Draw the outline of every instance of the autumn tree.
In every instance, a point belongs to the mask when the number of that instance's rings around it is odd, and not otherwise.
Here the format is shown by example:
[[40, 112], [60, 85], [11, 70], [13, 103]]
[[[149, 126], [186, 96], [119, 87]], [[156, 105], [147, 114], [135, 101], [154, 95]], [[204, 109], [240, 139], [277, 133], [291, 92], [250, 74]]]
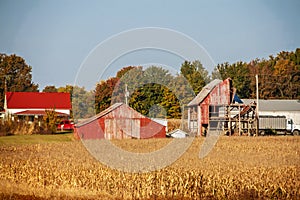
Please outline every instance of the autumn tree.
[[96, 113], [98, 113], [104, 110], [114, 103], [118, 103], [120, 102], [125, 103], [125, 87], [129, 86], [128, 87], [128, 90], [131, 91], [136, 87], [136, 85], [143, 75], [142, 67], [138, 67], [128, 66], [130, 67], [125, 67], [118, 71], [116, 77], [112, 77], [106, 80], [102, 80], [96, 85], [95, 92], [95, 105]]
[[[73, 92], [73, 88], [75, 87], [71, 85], [67, 85], [63, 87], [59, 87], [57, 90], [57, 92], [64, 93], [68, 93], [72, 94]], [[77, 87], [79, 86], [74, 86]]]
[[58, 91], [56, 87], [52, 85], [50, 86], [45, 86], [45, 87], [42, 92], [46, 92], [50, 93], [53, 92], [57, 92]]
[[127, 66], [129, 67], [125, 67], [118, 71], [116, 75], [116, 77], [120, 79], [121, 78], [128, 72], [131, 70], [137, 68], [133, 66]]
[[130, 67], [125, 67], [118, 71], [117, 73], [117, 77], [118, 81], [115, 86], [113, 90], [111, 102], [111, 104], [117, 103], [119, 102], [126, 103], [125, 92], [126, 87], [127, 89], [128, 94], [127, 101], [131, 93], [139, 87], [144, 84], [145, 78], [144, 69], [140, 66], [134, 66], [136, 67], [128, 66]]
[[4, 110], [3, 109], [4, 101], [4, 94], [6, 91], [19, 92], [33, 92], [31, 91], [37, 92], [38, 90], [38, 84], [34, 84], [32, 81], [32, 67], [27, 64], [23, 58], [14, 54], [12, 55], [0, 54], [0, 109]]
[[101, 82], [96, 85], [95, 94], [95, 105], [96, 113], [98, 113], [104, 110], [110, 106], [111, 104], [111, 100], [114, 89], [119, 79], [119, 78], [114, 77], [109, 79], [105, 81], [104, 80], [100, 81]]
[[259, 79], [259, 85], [258, 83], [259, 93], [259, 98], [266, 99], [300, 99], [300, 49], [298, 48], [293, 52], [287, 52], [283, 51], [277, 54], [277, 56], [270, 55], [268, 59], [254, 59], [248, 63], [242, 62], [238, 62], [231, 64], [227, 62], [220, 64], [219, 63], [211, 77], [220, 77], [221, 79], [230, 78], [233, 80], [233, 85], [237, 90], [237, 94], [242, 98], [256, 98], [256, 83], [255, 76], [258, 75]]
[[57, 126], [56, 126], [59, 121], [57, 114], [55, 111], [55, 109], [49, 109], [51, 110], [46, 110], [46, 115], [43, 116], [44, 126], [44, 128], [46, 133], [56, 133], [57, 129]]
[[[97, 86], [95, 92], [95, 100], [97, 112], [100, 112], [109, 106], [114, 103], [121, 102], [125, 103], [125, 87], [128, 91], [128, 104], [137, 111], [149, 117], [159, 117], [178, 118], [181, 116], [180, 109], [180, 102], [178, 98], [179, 94], [175, 95], [174, 92], [181, 87], [175, 87], [174, 77], [166, 70], [161, 67], [151, 66], [144, 69], [140, 66], [138, 67], [127, 67], [122, 69], [117, 73], [117, 77], [111, 78], [105, 81], [101, 81]], [[182, 95], [185, 90], [182, 88]], [[182, 84], [187, 86], [187, 83]]]
[[258, 75], [259, 77], [259, 86], [258, 84], [259, 90], [259, 98], [268, 99], [276, 96], [275, 88], [276, 82], [276, 77], [273, 76], [274, 68], [274, 66], [276, 62], [272, 56], [271, 55], [269, 60], [265, 59], [257, 59], [253, 60], [248, 64], [249, 72], [249, 77], [252, 77], [250, 84], [251, 91], [248, 98], [256, 98], [256, 81], [255, 76]]
[[[300, 58], [300, 49], [296, 49], [296, 52], [285, 52], [285, 51], [278, 53], [276, 57], [270, 56], [268, 60], [262, 59], [263, 60], [258, 60], [249, 66], [253, 73], [255, 72], [259, 77], [259, 97], [265, 99], [277, 98], [282, 99], [298, 99], [300, 96], [299, 82], [300, 80], [300, 66], [299, 62]], [[252, 87], [254, 87], [254, 83], [252, 81]], [[254, 74], [251, 75], [254, 76]], [[254, 94], [251, 95], [254, 96]]]

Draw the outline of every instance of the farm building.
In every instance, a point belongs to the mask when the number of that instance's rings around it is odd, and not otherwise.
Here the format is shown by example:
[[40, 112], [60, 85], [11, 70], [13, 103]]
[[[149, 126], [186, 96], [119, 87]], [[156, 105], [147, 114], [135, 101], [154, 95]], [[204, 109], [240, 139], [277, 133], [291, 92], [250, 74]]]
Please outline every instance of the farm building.
[[116, 103], [111, 106], [105, 110], [94, 116], [76, 125], [74, 133], [76, 138], [87, 139], [112, 139], [135, 138], [139, 139], [154, 138], [162, 138], [166, 137], [166, 126], [162, 124], [157, 121], [154, 121], [149, 118], [144, 116], [133, 109], [127, 105], [122, 103]]
[[167, 137], [176, 138], [183, 138], [188, 137], [188, 134], [182, 130], [178, 129], [175, 129], [177, 130], [174, 130], [168, 133], [167, 136]]
[[[300, 124], [300, 101], [298, 100], [291, 100], [275, 99], [267, 100], [261, 99], [257, 102], [259, 102], [259, 110], [258, 112], [259, 116], [284, 116], [289, 119], [293, 119], [294, 123], [299, 124]], [[242, 99], [242, 100], [245, 104], [249, 104], [251, 102], [256, 101], [252, 99]]]
[[38, 119], [42, 117], [46, 114], [46, 110], [54, 110], [58, 116], [64, 117], [68, 117], [70, 115], [71, 105], [70, 93], [62, 93], [28, 92], [6, 92], [5, 97], [4, 106], [4, 110], [5, 116], [10, 115], [13, 117], [17, 116], [19, 119], [27, 117], [31, 121]]
[[237, 97], [235, 93], [235, 89], [232, 85], [232, 80], [229, 78], [223, 81], [216, 79], [211, 82], [204, 87], [199, 93], [188, 105], [188, 127], [191, 132], [198, 136], [205, 135], [209, 129], [212, 133], [212, 131], [217, 131], [221, 130], [230, 134], [237, 130], [241, 133], [242, 131], [251, 132], [256, 128], [254, 122], [256, 118], [255, 110], [256, 108], [255, 104], [252, 103], [248, 105], [242, 103], [242, 101]]

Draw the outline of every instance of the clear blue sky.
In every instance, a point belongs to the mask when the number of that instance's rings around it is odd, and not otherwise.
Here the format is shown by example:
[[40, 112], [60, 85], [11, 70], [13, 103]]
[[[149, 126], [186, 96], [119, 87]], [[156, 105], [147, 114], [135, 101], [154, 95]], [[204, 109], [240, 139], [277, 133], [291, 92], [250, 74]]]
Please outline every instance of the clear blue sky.
[[[143, 1], [139, 0], [133, 1], [119, 1], [111, 0], [107, 1], [61, 0], [0, 0], [0, 53], [21, 55], [33, 69], [33, 82], [40, 84], [40, 91], [47, 85], [63, 86], [74, 83], [75, 76], [81, 64], [95, 46], [111, 36], [130, 29], [146, 27], [159, 27], [171, 29], [184, 33], [202, 45], [216, 63], [243, 61], [247, 62], [256, 58], [266, 58], [270, 55], [275, 55], [281, 51], [293, 51], [300, 46], [300, 1], [296, 0], [264, 0], [243, 1], [239, 0], [185, 1], [165, 1], [159, 0]], [[113, 77], [116, 71], [125, 66], [114, 66], [110, 71]], [[180, 63], [174, 60], [174, 65], [179, 69]], [[84, 85], [89, 89], [93, 89], [94, 85]]]

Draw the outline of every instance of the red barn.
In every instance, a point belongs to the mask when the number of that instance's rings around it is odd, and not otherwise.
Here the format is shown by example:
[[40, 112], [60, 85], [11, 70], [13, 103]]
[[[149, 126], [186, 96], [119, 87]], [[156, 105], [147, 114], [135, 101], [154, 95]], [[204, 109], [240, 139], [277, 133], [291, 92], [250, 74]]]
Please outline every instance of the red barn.
[[217, 79], [212, 81], [203, 88], [200, 92], [188, 105], [188, 125], [190, 130], [195, 133], [199, 136], [207, 130], [209, 125], [214, 126], [212, 118], [215, 117], [220, 117], [221, 112], [223, 114], [226, 112], [225, 109], [226, 106], [230, 105], [233, 99], [234, 93], [232, 84], [232, 80], [229, 78], [222, 81]]
[[136, 111], [127, 105], [122, 103], [116, 103], [105, 110], [94, 116], [76, 125], [74, 133], [76, 138], [87, 139], [112, 139], [135, 138], [139, 139], [154, 138], [162, 138], [166, 137], [166, 126], [165, 126], [146, 117]]

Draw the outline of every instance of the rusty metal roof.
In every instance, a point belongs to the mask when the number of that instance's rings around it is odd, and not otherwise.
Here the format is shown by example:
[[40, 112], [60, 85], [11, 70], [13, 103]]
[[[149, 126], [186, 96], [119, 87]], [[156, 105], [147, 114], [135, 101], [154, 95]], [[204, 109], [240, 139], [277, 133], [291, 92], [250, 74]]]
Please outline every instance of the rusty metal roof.
[[203, 88], [198, 94], [187, 106], [192, 106], [199, 105], [208, 95], [215, 87], [216, 86], [222, 82], [222, 81], [223, 80], [215, 79], [205, 86]]
[[78, 127], [82, 126], [91, 122], [99, 118], [108, 114], [109, 113], [122, 105], [124, 104], [122, 103], [116, 103], [110, 106], [110, 107], [99, 113], [98, 114], [91, 117], [75, 125]]

